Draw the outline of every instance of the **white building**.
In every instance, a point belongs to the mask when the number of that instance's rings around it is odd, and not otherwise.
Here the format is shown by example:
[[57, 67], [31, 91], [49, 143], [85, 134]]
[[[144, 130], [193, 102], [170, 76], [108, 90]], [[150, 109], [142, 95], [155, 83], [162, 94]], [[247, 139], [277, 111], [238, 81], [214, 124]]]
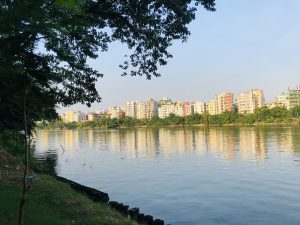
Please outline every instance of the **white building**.
[[178, 103], [177, 101], [174, 107], [174, 114], [178, 116], [184, 116], [184, 107], [183, 103], [178, 101]]
[[111, 106], [113, 107], [109, 107], [108, 110], [108, 114], [109, 114], [111, 119], [115, 119], [114, 118], [118, 119], [120, 118], [121, 108], [117, 106]]
[[255, 110], [261, 108], [265, 105], [263, 91], [260, 89], [256, 89], [252, 90], [244, 92], [238, 94], [238, 109], [239, 113], [254, 113]]
[[158, 117], [161, 118], [165, 118], [169, 116], [171, 114], [175, 114], [175, 106], [173, 104], [169, 104], [167, 105], [163, 105], [158, 108]]
[[205, 103], [199, 102], [195, 102], [194, 104], [193, 102], [194, 112], [196, 114], [204, 114], [206, 110], [206, 106]]
[[145, 119], [146, 117], [146, 104], [144, 103], [136, 103], [136, 118], [139, 119]]
[[281, 106], [285, 106], [283, 107], [289, 108], [288, 94], [283, 93], [279, 93], [281, 94], [278, 94], [275, 100], [276, 105]]
[[214, 115], [218, 114], [218, 102], [216, 98], [214, 99], [210, 101], [209, 100], [207, 107], [208, 105], [208, 112], [210, 115]]
[[159, 105], [157, 101], [156, 103], [156, 101], [152, 99], [148, 99], [146, 102], [146, 118], [150, 119], [154, 117], [157, 117], [158, 115], [158, 105]]
[[132, 102], [127, 102], [125, 106], [125, 116], [136, 118], [136, 102], [134, 101], [130, 101]]

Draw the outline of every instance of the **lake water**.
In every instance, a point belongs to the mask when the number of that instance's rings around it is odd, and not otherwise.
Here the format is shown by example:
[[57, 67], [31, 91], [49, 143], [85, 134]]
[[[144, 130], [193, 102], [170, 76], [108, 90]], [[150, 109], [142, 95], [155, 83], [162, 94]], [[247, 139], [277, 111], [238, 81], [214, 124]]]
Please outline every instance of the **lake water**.
[[115, 200], [134, 207], [139, 207], [142, 212], [165, 220], [168, 224], [179, 225], [300, 225], [300, 127], [196, 127], [194, 128], [157, 128], [111, 129], [55, 130], [39, 130], [36, 135], [36, 156], [53, 164], [57, 173], [61, 176], [108, 193], [111, 200]]

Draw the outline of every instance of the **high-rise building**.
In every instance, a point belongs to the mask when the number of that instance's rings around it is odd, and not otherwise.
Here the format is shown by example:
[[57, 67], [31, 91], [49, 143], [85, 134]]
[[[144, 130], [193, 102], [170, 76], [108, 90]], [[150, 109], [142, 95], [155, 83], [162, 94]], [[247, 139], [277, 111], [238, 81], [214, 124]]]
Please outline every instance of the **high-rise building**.
[[174, 106], [174, 114], [178, 116], [184, 116], [184, 106], [182, 102], [179, 101], [178, 100]]
[[171, 114], [175, 114], [175, 106], [172, 104], [167, 104], [165, 105], [161, 105], [158, 109], [158, 117], [161, 118], [165, 118], [169, 116]]
[[232, 111], [234, 108], [234, 97], [233, 93], [229, 92], [225, 93], [225, 111]]
[[220, 114], [221, 114], [227, 111], [231, 111], [234, 107], [234, 102], [233, 93], [227, 92], [228, 93], [223, 93], [217, 96], [217, 113]]
[[127, 102], [125, 106], [125, 116], [130, 117], [136, 118], [136, 102], [134, 101], [130, 101], [132, 102]]
[[298, 87], [294, 89], [290, 89], [288, 90], [287, 103], [287, 108], [290, 109], [296, 106], [300, 106], [300, 86], [298, 86]]
[[145, 119], [146, 117], [146, 104], [144, 103], [136, 103], [136, 118], [139, 119]]
[[109, 107], [107, 113], [111, 119], [117, 118], [115, 119], [120, 119], [121, 108], [117, 106], [111, 106], [113, 107]]
[[204, 114], [206, 111], [206, 104], [201, 102], [195, 102], [194, 104], [193, 102], [193, 107], [195, 115], [196, 114]]
[[146, 118], [150, 119], [154, 117], [157, 117], [158, 115], [158, 102], [156, 102], [156, 101], [152, 99], [148, 99], [146, 102]]
[[184, 102], [183, 105], [183, 112], [184, 116], [192, 115], [194, 113], [194, 109], [193, 105], [188, 102]]
[[237, 99], [238, 107], [238, 112], [241, 113], [253, 113], [254, 111], [252, 101], [252, 96], [251, 92], [243, 92], [238, 94], [238, 101]]
[[255, 90], [251, 90], [253, 95], [254, 101], [254, 110], [257, 109], [264, 107], [265, 103], [265, 99], [264, 97], [263, 90], [259, 89], [253, 89]]
[[264, 101], [264, 97], [263, 92], [261, 89], [256, 89], [252, 90], [244, 92], [238, 94], [238, 109], [239, 113], [254, 113], [255, 110], [263, 107], [265, 103]]
[[207, 106], [208, 110], [208, 112], [210, 115], [214, 115], [218, 114], [218, 102], [217, 98], [214, 99], [208, 102]]
[[283, 93], [279, 93], [281, 94], [278, 94], [275, 100], [275, 105], [278, 106], [284, 107], [288, 108], [288, 94]]

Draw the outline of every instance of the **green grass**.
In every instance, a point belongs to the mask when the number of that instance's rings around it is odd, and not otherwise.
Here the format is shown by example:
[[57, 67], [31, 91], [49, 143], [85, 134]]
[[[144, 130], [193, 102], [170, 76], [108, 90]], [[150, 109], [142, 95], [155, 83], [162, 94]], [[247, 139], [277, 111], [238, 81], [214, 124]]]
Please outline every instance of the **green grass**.
[[[29, 193], [28, 199], [25, 206], [25, 225], [72, 225], [76, 224], [83, 225], [136, 225], [138, 224], [126, 218], [116, 211], [109, 208], [106, 204], [93, 202], [84, 195], [75, 191], [68, 185], [59, 181], [52, 177], [47, 175], [39, 175], [37, 180], [35, 180]], [[20, 176], [14, 176], [17, 174], [15, 171], [16, 164], [10, 164], [9, 169], [2, 164], [0, 166], [0, 224], [3, 225], [17, 224], [19, 202], [21, 193], [21, 187]], [[0, 150], [0, 158], [4, 155], [2, 150]], [[7, 162], [13, 162], [10, 158]], [[21, 173], [22, 169], [19, 169], [19, 173]]]

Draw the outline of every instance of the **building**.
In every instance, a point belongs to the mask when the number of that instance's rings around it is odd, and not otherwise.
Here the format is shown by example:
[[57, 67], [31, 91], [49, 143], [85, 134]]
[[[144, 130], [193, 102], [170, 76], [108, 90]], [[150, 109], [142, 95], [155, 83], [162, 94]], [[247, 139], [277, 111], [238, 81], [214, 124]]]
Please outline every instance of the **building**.
[[87, 113], [84, 113], [78, 112], [78, 119], [79, 117], [78, 121], [87, 121], [88, 117]]
[[280, 104], [279, 106], [276, 102], [272, 102], [270, 103], [266, 103], [265, 106], [270, 109], [280, 106]]
[[188, 102], [184, 102], [183, 105], [183, 112], [184, 116], [188, 116], [193, 114], [194, 112], [194, 110], [193, 105]]
[[265, 99], [264, 97], [263, 90], [259, 89], [253, 89], [255, 90], [251, 90], [253, 96], [254, 102], [254, 110], [257, 109], [264, 107], [265, 103]]
[[174, 114], [177, 116], [182, 116], [180, 117], [184, 116], [184, 106], [182, 102], [179, 101], [178, 100], [174, 106]]
[[283, 93], [279, 93], [281, 94], [278, 94], [275, 100], [275, 105], [278, 106], [284, 107], [288, 108], [288, 103], [289, 105], [288, 100], [288, 94]]
[[171, 114], [175, 114], [175, 106], [172, 104], [165, 104], [167, 105], [163, 105], [158, 108], [158, 117], [163, 119], [164, 118], [168, 117]]
[[64, 116], [64, 122], [68, 123], [73, 122], [79, 122], [80, 120], [79, 121], [79, 116], [80, 112], [76, 112], [72, 110], [71, 111], [67, 111]]
[[294, 89], [290, 89], [288, 90], [287, 103], [287, 108], [290, 109], [296, 106], [300, 106], [300, 86], [298, 86], [298, 87]]
[[113, 107], [109, 107], [108, 110], [107, 114], [108, 114], [111, 119], [115, 119], [113, 118], [119, 119], [121, 118], [120, 114], [121, 112], [121, 108], [117, 106], [111, 106]]
[[156, 101], [151, 98], [146, 101], [146, 118], [150, 119], [154, 117], [157, 117], [158, 115], [158, 105], [159, 105], [157, 101]]
[[204, 114], [206, 111], [206, 104], [201, 102], [197, 102], [193, 103], [193, 108], [194, 114]]
[[227, 93], [223, 93], [217, 96], [218, 106], [218, 110], [217, 108], [218, 114], [220, 114], [225, 113], [226, 111], [228, 112], [234, 109], [234, 98], [233, 93], [229, 92], [225, 92]]
[[248, 92], [243, 92], [238, 94], [237, 104], [238, 106], [238, 112], [241, 113], [253, 113], [254, 111], [252, 101], [253, 103], [253, 100], [251, 92], [250, 91]]
[[171, 99], [166, 98], [162, 98], [164, 99], [159, 100], [159, 104], [160, 106], [164, 105], [168, 105], [172, 104], [172, 103]]
[[134, 101], [130, 101], [132, 102], [127, 102], [125, 106], [125, 116], [130, 117], [136, 118], [136, 104], [138, 104]]
[[100, 114], [93, 112], [88, 112], [87, 115], [87, 120], [89, 121], [93, 121], [100, 118], [102, 116]]
[[138, 119], [145, 119], [146, 117], [146, 104], [144, 103], [136, 103], [136, 110], [135, 110], [136, 112], [135, 117]]
[[226, 110], [223, 112], [229, 112], [233, 110], [234, 108], [234, 102], [233, 93], [229, 92], [227, 92], [223, 94], [224, 104], [223, 102], [224, 106], [222, 107]]
[[218, 102], [217, 98], [214, 99], [208, 102], [207, 106], [208, 114], [213, 115], [219, 114], [218, 113]]
[[237, 101], [238, 105], [238, 109], [239, 113], [244, 113], [242, 114], [249, 113], [254, 113], [255, 110], [263, 107], [265, 103], [264, 101], [264, 97], [263, 92], [261, 89], [256, 89], [252, 90], [244, 92], [238, 94], [238, 99]]

